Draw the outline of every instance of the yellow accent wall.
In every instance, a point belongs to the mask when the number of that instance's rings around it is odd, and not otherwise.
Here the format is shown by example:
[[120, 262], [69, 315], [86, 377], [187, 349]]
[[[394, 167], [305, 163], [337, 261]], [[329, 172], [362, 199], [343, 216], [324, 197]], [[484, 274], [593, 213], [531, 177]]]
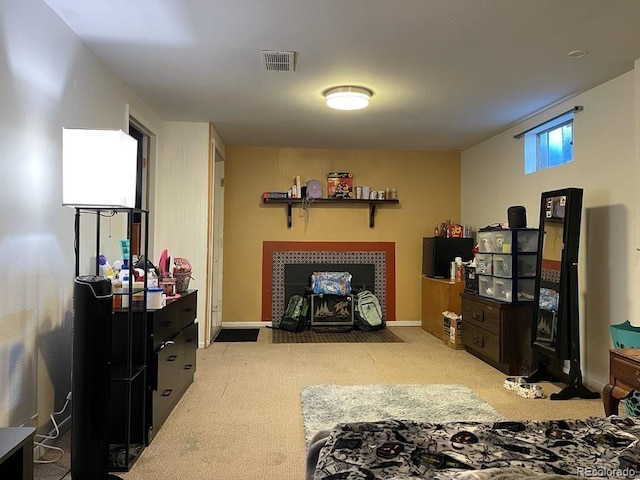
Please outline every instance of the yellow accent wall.
[[[227, 146], [225, 162], [225, 188], [223, 322], [247, 322], [261, 320], [261, 287], [262, 241], [390, 241], [396, 243], [396, 319], [403, 321], [415, 321], [421, 318], [420, 278], [422, 262], [422, 238], [433, 234], [435, 224], [449, 219], [459, 223], [461, 214], [461, 157], [459, 152], [419, 152], [365, 151]], [[376, 210], [375, 228], [369, 228], [369, 211], [367, 205], [311, 205], [308, 214], [299, 207], [294, 207], [292, 228], [287, 228], [285, 205], [263, 205], [261, 197], [264, 191], [287, 191], [298, 174], [303, 184], [310, 179], [320, 179], [326, 197], [326, 176], [331, 171], [352, 171], [355, 185], [369, 185], [372, 189], [397, 188], [400, 205], [383, 205]]]

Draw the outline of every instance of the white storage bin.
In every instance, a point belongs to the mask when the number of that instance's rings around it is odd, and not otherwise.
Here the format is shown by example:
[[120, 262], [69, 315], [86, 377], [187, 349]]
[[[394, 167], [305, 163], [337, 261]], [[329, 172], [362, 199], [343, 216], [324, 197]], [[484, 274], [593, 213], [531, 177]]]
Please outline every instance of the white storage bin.
[[[522, 278], [515, 280], [504, 278], [494, 277], [493, 286], [493, 298], [506, 302], [517, 302], [530, 301], [534, 300], [535, 279], [523, 279]], [[513, 288], [514, 282], [517, 286], [517, 293], [514, 298]]]
[[493, 287], [494, 283], [494, 279], [492, 276], [478, 275], [478, 290], [480, 295], [487, 297], [494, 298], [494, 291]]
[[476, 272], [478, 274], [492, 274], [492, 254], [475, 254]]
[[512, 301], [512, 280], [504, 278], [494, 278], [494, 298], [501, 301], [510, 302]]
[[493, 257], [493, 269], [492, 271], [494, 276], [501, 277], [511, 278], [513, 276], [512, 261], [512, 255], [495, 254]]
[[497, 230], [495, 231], [478, 232], [478, 237], [479, 253], [511, 253], [511, 245], [513, 237], [512, 230]]

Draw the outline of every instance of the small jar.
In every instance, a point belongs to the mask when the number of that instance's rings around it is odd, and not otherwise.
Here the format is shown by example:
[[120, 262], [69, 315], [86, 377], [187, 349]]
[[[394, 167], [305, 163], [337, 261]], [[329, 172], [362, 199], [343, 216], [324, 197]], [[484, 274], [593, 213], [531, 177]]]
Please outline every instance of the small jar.
[[391, 191], [391, 199], [395, 200], [396, 198], [397, 200], [397, 192], [396, 188], [392, 188]]

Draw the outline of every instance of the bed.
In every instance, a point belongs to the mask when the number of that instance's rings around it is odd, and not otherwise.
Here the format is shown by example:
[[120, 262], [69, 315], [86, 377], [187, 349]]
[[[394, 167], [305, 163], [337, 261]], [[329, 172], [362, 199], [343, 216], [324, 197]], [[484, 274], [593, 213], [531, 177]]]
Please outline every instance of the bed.
[[487, 479], [572, 478], [636, 478], [640, 473], [640, 420], [612, 415], [578, 420], [427, 423], [399, 420], [388, 420], [376, 422], [342, 423], [329, 431], [318, 432], [311, 441], [308, 451], [306, 480], [365, 480], [446, 479], [483, 480]]

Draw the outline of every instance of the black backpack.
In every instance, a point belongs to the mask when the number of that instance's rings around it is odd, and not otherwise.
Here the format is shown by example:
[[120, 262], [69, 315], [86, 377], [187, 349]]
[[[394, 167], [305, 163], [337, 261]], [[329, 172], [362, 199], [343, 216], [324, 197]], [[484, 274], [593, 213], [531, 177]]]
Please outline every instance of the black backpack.
[[300, 332], [304, 330], [306, 326], [308, 313], [309, 303], [307, 297], [295, 294], [290, 298], [286, 309], [278, 325], [273, 324], [274, 328], [295, 332]]
[[356, 294], [354, 317], [357, 328], [363, 331], [371, 331], [383, 329], [386, 325], [381, 307], [377, 298], [371, 291], [363, 290]]

